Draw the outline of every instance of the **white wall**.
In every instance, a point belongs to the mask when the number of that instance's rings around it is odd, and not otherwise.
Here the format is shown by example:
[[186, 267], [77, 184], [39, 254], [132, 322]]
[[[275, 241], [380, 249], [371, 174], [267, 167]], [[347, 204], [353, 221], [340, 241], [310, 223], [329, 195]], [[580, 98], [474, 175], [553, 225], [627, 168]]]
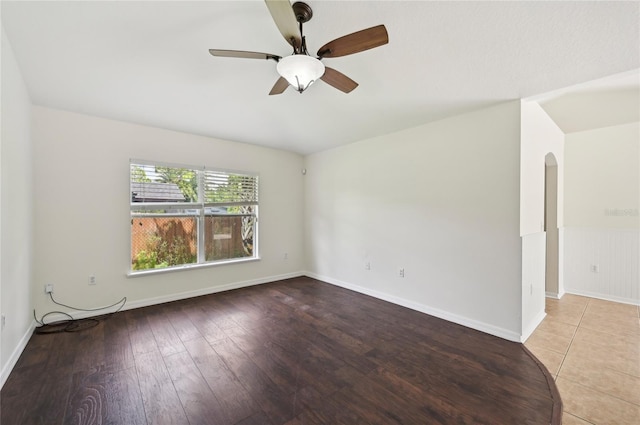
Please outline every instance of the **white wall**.
[[[511, 102], [308, 156], [306, 160], [306, 243], [307, 265], [312, 276], [401, 304], [512, 340], [519, 340], [521, 333], [521, 245], [519, 236], [520, 126], [520, 102]], [[398, 277], [398, 267], [405, 268], [405, 278]], [[364, 270], [368, 261], [372, 269]]]
[[566, 188], [565, 207], [564, 252], [565, 266], [564, 279], [567, 292], [631, 303], [640, 304], [640, 147], [640, 123], [632, 123], [567, 134], [566, 143], [565, 184]]
[[0, 349], [0, 388], [4, 382], [31, 334], [32, 316], [31, 286], [32, 280], [33, 246], [32, 160], [31, 123], [31, 106], [29, 96], [9, 42], [2, 29], [1, 44], [2, 59], [1, 76], [1, 105], [2, 111], [0, 155], [1, 163], [0, 254], [1, 271], [0, 276], [0, 313], [6, 317], [6, 326], [2, 329]]
[[562, 172], [564, 165], [564, 134], [537, 103], [529, 101], [522, 101], [521, 127], [520, 222], [520, 233], [522, 237], [523, 268], [522, 281], [522, 317], [523, 341], [529, 336], [544, 317], [545, 301], [545, 269], [546, 235], [544, 231], [545, 201], [545, 155], [552, 153], [558, 165], [558, 226], [562, 226], [562, 209], [564, 193], [563, 188]]
[[522, 104], [521, 165], [521, 190], [520, 194], [521, 214], [520, 234], [523, 236], [544, 231], [544, 193], [545, 171], [545, 156], [549, 153], [553, 153], [558, 163], [558, 226], [562, 228], [564, 212], [563, 208], [564, 190], [563, 172], [564, 166], [564, 134], [537, 102], [523, 100]]
[[640, 123], [636, 123], [600, 128], [593, 130], [566, 134], [566, 162], [565, 183], [566, 187], [565, 226], [573, 227], [640, 229], [640, 222], [638, 212], [640, 201]]
[[[33, 125], [35, 178], [36, 259], [34, 281], [35, 289], [35, 307], [39, 315], [55, 309], [42, 290], [45, 283], [53, 283], [56, 298], [68, 304], [89, 308], [111, 304], [126, 295], [130, 307], [216, 291], [241, 285], [263, 282], [300, 274], [304, 269], [302, 233], [303, 203], [302, 156], [292, 153], [104, 119], [34, 106]], [[261, 260], [250, 262], [163, 273], [133, 278], [125, 277], [130, 265], [129, 158], [193, 165], [204, 165], [241, 171], [256, 172], [260, 175], [259, 239]], [[88, 275], [96, 275], [97, 286], [88, 285]]]

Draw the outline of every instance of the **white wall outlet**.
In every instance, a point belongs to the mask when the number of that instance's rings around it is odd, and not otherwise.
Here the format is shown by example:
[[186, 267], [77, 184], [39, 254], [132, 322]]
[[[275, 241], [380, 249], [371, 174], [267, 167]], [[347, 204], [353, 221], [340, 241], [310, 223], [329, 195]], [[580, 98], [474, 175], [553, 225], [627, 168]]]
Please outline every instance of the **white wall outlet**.
[[599, 273], [599, 265], [591, 265], [591, 271], [594, 273]]
[[399, 268], [398, 271], [398, 276], [404, 278], [405, 276], [405, 269], [403, 268]]
[[1, 317], [1, 329], [4, 329], [6, 324], [6, 315], [2, 314]]
[[48, 294], [53, 292], [53, 284], [46, 284], [45, 287], [45, 293]]
[[88, 284], [91, 285], [95, 285], [96, 283], [96, 279], [95, 275], [90, 275], [88, 278]]
[[286, 251], [283, 256], [284, 261], [285, 260], [288, 260], [288, 254]]
[[371, 270], [371, 263], [367, 261], [368, 262], [365, 262], [364, 266], [365, 270]]

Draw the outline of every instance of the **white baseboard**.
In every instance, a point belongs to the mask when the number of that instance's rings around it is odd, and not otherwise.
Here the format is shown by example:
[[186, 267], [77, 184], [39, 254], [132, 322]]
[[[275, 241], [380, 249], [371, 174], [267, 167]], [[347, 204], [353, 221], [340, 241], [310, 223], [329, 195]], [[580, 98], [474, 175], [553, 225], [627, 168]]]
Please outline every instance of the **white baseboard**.
[[0, 390], [3, 387], [11, 372], [15, 366], [19, 358], [24, 350], [32, 335], [34, 331], [36, 326], [36, 322], [32, 320], [32, 322], [17, 345], [9, 358], [3, 367], [0, 376]]
[[536, 317], [531, 324], [527, 329], [523, 330], [523, 334], [521, 338], [520, 342], [524, 343], [531, 335], [544, 319], [546, 316], [546, 312], [542, 310]]
[[[203, 288], [201, 289], [139, 300], [126, 303], [122, 310], [127, 310], [150, 306], [175, 301], [201, 296], [252, 286], [263, 284], [296, 277], [305, 276], [302, 271], [244, 281], [231, 283], [219, 286]], [[97, 316], [109, 313], [111, 311], [115, 310], [116, 306], [110, 310], [105, 310], [93, 312], [68, 312], [73, 319], [79, 319]], [[60, 314], [53, 314], [47, 317], [47, 322], [50, 323], [61, 320], [69, 320], [68, 316]]]
[[559, 293], [551, 292], [545, 292], [545, 297], [548, 298], [554, 299], [558, 300], [561, 299], [561, 295], [557, 294]]
[[633, 305], [640, 306], [640, 300], [636, 300], [628, 298], [609, 295], [604, 295], [600, 293], [586, 291], [573, 289], [566, 289], [564, 293], [599, 299], [615, 302]]
[[315, 279], [383, 300], [451, 322], [470, 328], [514, 342], [521, 342], [521, 335], [515, 332], [461, 316], [435, 308], [381, 292], [363, 287], [311, 272], [306, 272], [305, 275]]
[[206, 288], [158, 297], [135, 301], [127, 304], [124, 309], [127, 310], [175, 301], [232, 290], [252, 286], [263, 284], [296, 277], [305, 276], [304, 271], [296, 272], [262, 278], [238, 282], [231, 283], [219, 286]]

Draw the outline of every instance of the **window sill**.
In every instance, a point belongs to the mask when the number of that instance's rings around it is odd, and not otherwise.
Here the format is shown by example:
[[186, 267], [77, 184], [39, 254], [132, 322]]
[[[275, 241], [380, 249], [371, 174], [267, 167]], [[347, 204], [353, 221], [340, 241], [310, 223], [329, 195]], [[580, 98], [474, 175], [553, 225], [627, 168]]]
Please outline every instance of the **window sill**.
[[253, 257], [249, 258], [243, 258], [226, 260], [197, 264], [190, 264], [181, 266], [135, 271], [130, 271], [127, 273], [127, 277], [132, 278], [179, 271], [198, 269], [240, 263], [259, 261], [261, 257]]

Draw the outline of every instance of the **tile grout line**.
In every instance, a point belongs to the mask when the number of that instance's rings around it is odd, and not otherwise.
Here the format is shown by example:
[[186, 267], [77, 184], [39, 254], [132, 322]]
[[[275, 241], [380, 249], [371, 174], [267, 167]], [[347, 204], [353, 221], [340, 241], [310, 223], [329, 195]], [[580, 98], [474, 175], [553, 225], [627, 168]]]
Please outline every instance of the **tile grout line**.
[[576, 415], [577, 414], [569, 413], [571, 412], [566, 412], [567, 414], [579, 419], [589, 424], [594, 425], [598, 425], [593, 422], [591, 422], [591, 421]]
[[[562, 358], [561, 363], [558, 369], [558, 372], [556, 376], [556, 381], [560, 377], [560, 373], [570, 349], [573, 343], [573, 341], [577, 332], [580, 327], [583, 318], [586, 311], [591, 300], [589, 298], [585, 305], [581, 315], [580, 319], [572, 336], [568, 347]], [[592, 422], [582, 417], [572, 413], [573, 412], [566, 411], [566, 413], [571, 415], [584, 421], [590, 424], [594, 425]], [[567, 378], [562, 377], [566, 380]], [[574, 381], [569, 380], [573, 383]]]
[[[588, 385], [586, 385], [579, 381], [566, 377], [562, 377], [563, 379], [571, 382], [574, 384], [587, 389], [594, 392], [604, 395], [622, 402], [628, 404], [635, 406], [640, 406], [640, 404], [638, 404], [622, 398], [618, 396], [605, 391], [601, 391], [601, 390]], [[567, 412], [575, 416], [577, 416], [575, 413]], [[582, 418], [580, 419], [587, 420]]]
[[583, 318], [585, 313], [588, 306], [591, 301], [589, 298], [586, 303], [580, 318], [580, 319], [572, 336], [568, 347], [566, 351], [563, 355], [563, 357], [556, 376], [559, 377], [561, 371], [565, 361], [567, 355], [573, 343], [573, 341], [577, 332], [580, 327]]

